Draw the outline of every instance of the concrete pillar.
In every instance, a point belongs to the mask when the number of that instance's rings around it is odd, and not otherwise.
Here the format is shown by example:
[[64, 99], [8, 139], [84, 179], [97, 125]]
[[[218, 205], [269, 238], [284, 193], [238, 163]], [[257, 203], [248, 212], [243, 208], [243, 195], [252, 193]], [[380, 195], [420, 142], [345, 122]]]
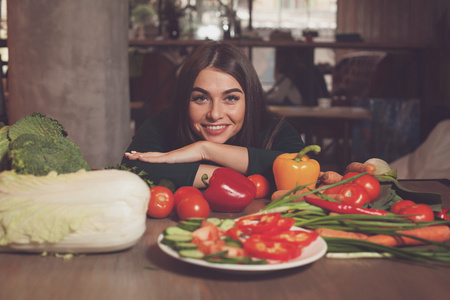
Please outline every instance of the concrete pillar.
[[10, 124], [34, 112], [42, 113], [61, 122], [69, 133], [68, 138], [79, 146], [85, 158], [94, 169], [118, 164], [130, 140], [130, 114], [128, 84], [128, 52], [127, 48], [128, 20], [128, 0], [15, 0], [8, 2], [9, 89], [10, 94], [8, 119]]

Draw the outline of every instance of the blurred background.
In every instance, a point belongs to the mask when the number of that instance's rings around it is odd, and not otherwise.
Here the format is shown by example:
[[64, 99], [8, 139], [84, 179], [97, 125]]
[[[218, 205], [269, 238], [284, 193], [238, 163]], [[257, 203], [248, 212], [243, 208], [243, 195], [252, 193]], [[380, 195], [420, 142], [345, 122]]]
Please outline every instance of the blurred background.
[[1, 0], [0, 44], [2, 84], [0, 117], [5, 124], [12, 123], [34, 111], [45, 113], [62, 121], [69, 128], [69, 134], [93, 164], [104, 165], [117, 162], [136, 129], [145, 118], [159, 112], [167, 103], [184, 59], [200, 42], [207, 40], [227, 40], [240, 46], [251, 58], [267, 93], [267, 100], [270, 105], [317, 107], [319, 97], [332, 99], [332, 107], [356, 106], [369, 111], [371, 119], [352, 120], [350, 128], [345, 127], [343, 121], [335, 118], [311, 121], [307, 118], [292, 118], [299, 131], [312, 130], [313, 142], [323, 144], [325, 150], [321, 159], [331, 169], [338, 169], [343, 146], [343, 131], [348, 130], [351, 140], [351, 160], [361, 161], [371, 157], [379, 157], [391, 162], [415, 150], [428, 136], [438, 123], [450, 117], [450, 6], [446, 0], [152, 0], [122, 0], [40, 1], [40, 5], [24, 0]]

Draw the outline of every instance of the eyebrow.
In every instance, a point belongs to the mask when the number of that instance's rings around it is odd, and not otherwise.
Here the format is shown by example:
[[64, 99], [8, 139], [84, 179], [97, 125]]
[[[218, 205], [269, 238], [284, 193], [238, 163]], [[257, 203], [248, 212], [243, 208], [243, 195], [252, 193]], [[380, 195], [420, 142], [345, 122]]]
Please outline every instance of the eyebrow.
[[[227, 90], [222, 94], [229, 94], [235, 92], [242, 93], [243, 95], [243, 91], [241, 89], [237, 88], [234, 88]], [[193, 87], [192, 92], [195, 91], [196, 91], [209, 95], [209, 92], [199, 87]]]

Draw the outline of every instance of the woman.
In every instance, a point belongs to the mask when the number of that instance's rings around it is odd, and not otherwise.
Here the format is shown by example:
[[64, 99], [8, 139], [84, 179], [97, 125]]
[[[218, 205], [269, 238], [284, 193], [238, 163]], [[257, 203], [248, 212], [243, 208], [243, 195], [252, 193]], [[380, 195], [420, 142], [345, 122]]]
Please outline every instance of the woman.
[[222, 42], [208, 42], [198, 47], [188, 58], [182, 68], [179, 75], [174, 99], [169, 109], [161, 114], [146, 121], [139, 128], [126, 152], [123, 162], [129, 167], [135, 167], [146, 172], [150, 180], [157, 182], [161, 179], [170, 179], [178, 186], [192, 185], [199, 188], [206, 187], [201, 179], [204, 173], [210, 178], [214, 170], [221, 166], [234, 169], [245, 175], [258, 174], [264, 175], [273, 182], [272, 165], [276, 157], [283, 153], [300, 151], [305, 145], [298, 132], [286, 121], [270, 113], [265, 103], [264, 94], [259, 78], [250, 60], [238, 47]]

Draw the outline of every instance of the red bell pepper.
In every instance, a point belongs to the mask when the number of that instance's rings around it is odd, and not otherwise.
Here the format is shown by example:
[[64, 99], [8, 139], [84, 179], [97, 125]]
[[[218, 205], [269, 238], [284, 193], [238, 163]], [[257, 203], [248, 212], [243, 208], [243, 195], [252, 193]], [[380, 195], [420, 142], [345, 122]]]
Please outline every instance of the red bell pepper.
[[298, 246], [301, 247], [305, 247], [309, 245], [317, 239], [318, 235], [316, 232], [312, 231], [311, 232], [295, 230], [287, 230], [289, 231], [282, 232], [276, 235], [272, 236], [270, 236], [270, 240], [275, 241], [281, 241], [293, 243]]
[[232, 169], [222, 167], [215, 170], [208, 183], [205, 181], [209, 178], [205, 173], [202, 178], [203, 182], [208, 186], [203, 195], [210, 205], [211, 210], [218, 212], [240, 212], [252, 202], [256, 194], [256, 187], [253, 182], [248, 179], [247, 177]]
[[281, 217], [278, 221], [276, 226], [264, 232], [265, 235], [276, 235], [280, 233], [285, 231], [289, 231], [291, 228], [291, 227], [295, 225], [295, 219], [293, 218], [289, 218]]
[[244, 248], [251, 256], [262, 259], [270, 259], [274, 260], [287, 261], [296, 258], [301, 255], [302, 248], [292, 243], [280, 241], [270, 241], [262, 239], [251, 238], [243, 244]]
[[244, 231], [252, 233], [263, 233], [276, 227], [281, 217], [281, 213], [272, 213], [270, 214], [256, 215], [252, 216], [244, 217], [240, 219], [236, 222], [236, 227]]

